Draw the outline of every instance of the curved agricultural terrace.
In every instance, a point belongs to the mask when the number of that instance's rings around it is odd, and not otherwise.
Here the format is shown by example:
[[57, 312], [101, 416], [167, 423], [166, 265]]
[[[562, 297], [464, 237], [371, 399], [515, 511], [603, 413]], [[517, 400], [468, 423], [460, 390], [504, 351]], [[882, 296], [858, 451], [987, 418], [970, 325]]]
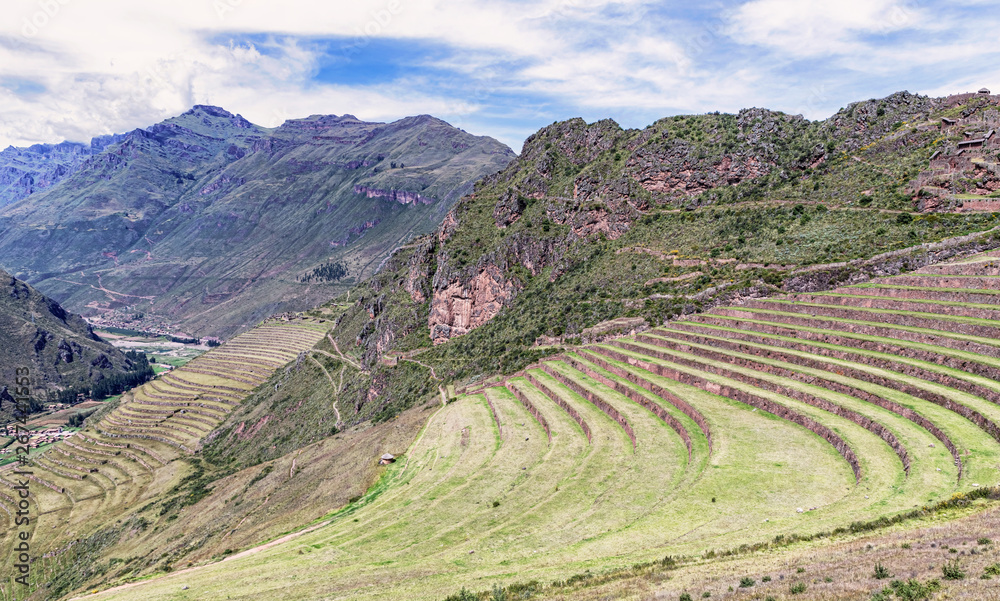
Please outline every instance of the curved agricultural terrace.
[[465, 587], [474, 590], [535, 579], [543, 582], [677, 554], [694, 554], [768, 540], [783, 534], [810, 534], [912, 509], [976, 487], [997, 484], [1000, 441], [1000, 253], [991, 253], [828, 292], [752, 301], [683, 319], [629, 338], [578, 348], [507, 378], [502, 385], [474, 391], [436, 410], [406, 456], [390, 467], [369, 494], [336, 515], [328, 525], [226, 561], [100, 594], [100, 599], [143, 600], [170, 597], [184, 585], [193, 599], [230, 599], [440, 599]]
[[[57, 556], [60, 550], [51, 548], [54, 542], [85, 536], [101, 524], [109, 524], [177, 484], [181, 476], [176, 458], [196, 452], [201, 442], [254, 387], [266, 380], [271, 373], [313, 346], [327, 331], [328, 325], [306, 320], [268, 322], [125, 395], [117, 408], [98, 422], [32, 458], [29, 507], [32, 547]], [[14, 465], [0, 467], [0, 523], [5, 530], [13, 528], [16, 503]], [[14, 537], [6, 538], [0, 561], [8, 574], [17, 555], [9, 550]]]

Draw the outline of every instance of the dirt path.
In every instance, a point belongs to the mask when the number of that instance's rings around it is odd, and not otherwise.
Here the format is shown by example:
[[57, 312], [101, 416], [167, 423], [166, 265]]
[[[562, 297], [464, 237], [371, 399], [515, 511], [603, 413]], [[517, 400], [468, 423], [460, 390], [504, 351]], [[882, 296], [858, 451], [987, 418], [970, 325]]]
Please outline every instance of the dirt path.
[[342, 352], [339, 348], [337, 343], [330, 333], [328, 333], [327, 336], [333, 347], [343, 361], [351, 365], [360, 371], [365, 372], [367, 371], [360, 365], [346, 356]]
[[434, 367], [421, 362], [415, 359], [403, 357], [401, 357], [399, 361], [409, 361], [424, 367], [430, 370], [431, 375], [434, 380], [439, 381], [442, 379], [436, 375]]
[[[313, 362], [316, 366], [320, 368], [328, 380], [331, 388], [335, 390], [335, 395], [339, 395], [339, 387], [335, 386], [332, 377], [324, 366], [312, 356], [309, 356], [309, 360]], [[335, 426], [339, 429], [342, 425], [342, 421], [338, 406], [339, 398], [333, 402], [333, 408], [336, 414], [336, 421]], [[293, 463], [294, 465], [294, 458]]]

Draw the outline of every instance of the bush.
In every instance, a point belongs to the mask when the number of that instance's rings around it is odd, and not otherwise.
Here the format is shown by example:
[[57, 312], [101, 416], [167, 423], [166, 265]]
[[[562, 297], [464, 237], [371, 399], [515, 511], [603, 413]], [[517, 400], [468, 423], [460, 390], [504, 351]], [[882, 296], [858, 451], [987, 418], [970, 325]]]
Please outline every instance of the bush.
[[765, 583], [772, 581], [770, 576], [765, 576], [762, 578], [762, 582]]
[[1000, 576], [1000, 563], [995, 563], [988, 566], [984, 569], [984, 576]]
[[874, 568], [874, 573], [873, 575], [875, 579], [879, 580], [891, 578], [892, 576], [887, 567], [880, 563], [876, 561]]
[[897, 215], [896, 222], [901, 225], [909, 224], [914, 220], [913, 216], [909, 213], [901, 213]]
[[748, 588], [754, 586], [755, 580], [749, 577], [743, 577], [740, 581], [739, 588]]
[[[931, 580], [924, 584], [912, 578], [911, 580], [904, 582], [896, 580], [891, 583], [892, 590], [900, 601], [924, 601], [928, 599], [932, 593], [940, 589], [940, 583], [936, 580]], [[884, 595], [883, 598], [888, 599], [888, 595]]]
[[798, 582], [790, 586], [790, 593], [794, 595], [802, 593], [806, 591], [807, 585], [803, 582]]
[[957, 559], [950, 562], [946, 562], [942, 567], [942, 572], [946, 580], [960, 580], [965, 578], [966, 574], [960, 565]]
[[682, 593], [679, 598], [679, 601], [694, 601], [689, 593]]
[[508, 597], [506, 592], [504, 588], [498, 584], [494, 584], [490, 597], [490, 601], [507, 601]]
[[982, 545], [988, 545], [992, 544], [992, 543], [991, 539], [983, 537], [982, 537], [977, 540], [977, 544]]

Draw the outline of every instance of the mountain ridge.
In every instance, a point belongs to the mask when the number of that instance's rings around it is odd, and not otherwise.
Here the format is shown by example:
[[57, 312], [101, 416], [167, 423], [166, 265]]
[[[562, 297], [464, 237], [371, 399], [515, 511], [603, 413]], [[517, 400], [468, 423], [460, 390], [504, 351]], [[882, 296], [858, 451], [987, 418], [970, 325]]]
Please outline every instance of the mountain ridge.
[[[219, 107], [199, 105], [182, 114], [152, 126], [126, 133], [120, 142], [84, 162], [79, 170], [54, 188], [0, 210], [0, 262], [92, 318], [137, 328], [185, 331], [193, 335], [228, 336], [280, 311], [303, 309], [336, 295], [350, 284], [366, 277], [392, 249], [411, 237], [431, 232], [453, 203], [470, 190], [472, 181], [507, 164], [514, 153], [492, 138], [472, 136], [434, 118], [413, 117], [387, 124], [362, 122], [351, 116], [324, 115], [290, 120], [273, 129], [261, 128]], [[343, 282], [299, 283], [305, 273], [327, 262], [343, 262], [350, 275]]]

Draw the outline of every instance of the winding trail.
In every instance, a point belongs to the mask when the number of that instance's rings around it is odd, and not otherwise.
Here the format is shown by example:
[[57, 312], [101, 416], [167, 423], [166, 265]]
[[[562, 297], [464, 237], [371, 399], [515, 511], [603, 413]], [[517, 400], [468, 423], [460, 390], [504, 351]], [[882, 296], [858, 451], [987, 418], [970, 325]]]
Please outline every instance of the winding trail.
[[430, 370], [431, 375], [434, 380], [439, 381], [442, 379], [437, 376], [435, 369], [431, 366], [411, 358], [401, 357], [400, 360], [403, 361], [409, 361], [426, 368]]
[[[319, 367], [329, 381], [330, 386], [334, 391], [335, 396], [339, 395], [339, 387], [335, 387], [332, 377], [326, 368], [318, 361], [313, 356], [308, 356], [309, 360], [313, 362], [318, 367]], [[342, 425], [342, 421], [338, 406], [339, 399], [334, 399], [333, 408], [336, 414], [336, 427], [339, 429]]]
[[330, 342], [335, 350], [343, 361], [351, 365], [360, 371], [367, 373], [367, 371], [359, 364], [352, 360], [342, 353], [337, 344], [331, 333], [327, 333], [327, 337]]

